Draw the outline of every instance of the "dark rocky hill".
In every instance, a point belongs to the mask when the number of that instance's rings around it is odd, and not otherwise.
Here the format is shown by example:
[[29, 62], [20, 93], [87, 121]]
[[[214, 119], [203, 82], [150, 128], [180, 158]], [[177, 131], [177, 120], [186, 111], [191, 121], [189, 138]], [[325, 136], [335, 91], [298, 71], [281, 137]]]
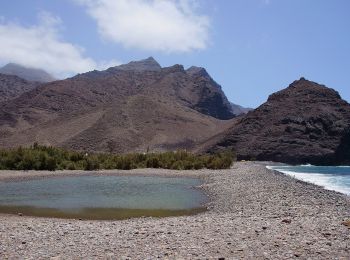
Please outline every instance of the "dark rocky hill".
[[28, 81], [41, 82], [50, 82], [55, 80], [55, 78], [45, 71], [41, 69], [30, 68], [22, 66], [18, 64], [13, 63], [9, 63], [0, 69], [0, 73], [8, 75], [15, 75]]
[[233, 148], [237, 153], [239, 159], [254, 160], [268, 160], [295, 164], [302, 163], [308, 163], [321, 165], [330, 164], [350, 164], [350, 106], [346, 101], [342, 100], [339, 94], [334, 90], [302, 78], [294, 82], [287, 88], [269, 96], [267, 102], [236, 121], [229, 129], [207, 141], [205, 150], [210, 151], [219, 150], [223, 148]]
[[60, 146], [77, 150], [100, 151], [112, 150], [119, 152], [144, 151], [148, 149], [152, 151], [183, 149], [192, 149], [199, 143], [227, 128], [231, 122], [223, 119], [230, 119], [234, 117], [231, 111], [230, 105], [220, 87], [203, 68], [192, 68], [186, 71], [180, 64], [162, 69], [152, 57], [145, 60], [111, 68], [104, 71], [94, 71], [78, 75], [69, 79], [44, 84], [33, 90], [25, 93], [12, 101], [0, 104], [0, 147], [12, 147], [22, 145], [29, 145], [36, 141], [42, 144]]
[[31, 82], [14, 75], [9, 75], [1, 74], [0, 72], [0, 102], [1, 102], [13, 99], [19, 96], [25, 92], [29, 91], [35, 88], [39, 85], [37, 82]]

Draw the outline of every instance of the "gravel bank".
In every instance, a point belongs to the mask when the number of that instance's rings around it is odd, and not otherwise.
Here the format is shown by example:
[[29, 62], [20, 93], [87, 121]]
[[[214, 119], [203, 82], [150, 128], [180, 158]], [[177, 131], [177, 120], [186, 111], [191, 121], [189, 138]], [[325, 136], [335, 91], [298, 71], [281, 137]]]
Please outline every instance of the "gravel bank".
[[[341, 223], [350, 218], [350, 198], [344, 195], [323, 189], [315, 185], [307, 184], [270, 170], [266, 169], [263, 163], [246, 163], [237, 163], [229, 170], [211, 171], [207, 170], [182, 172], [176, 171], [145, 169], [128, 172], [128, 174], [145, 175], [151, 174], [173, 176], [201, 176], [205, 181], [203, 188], [212, 196], [207, 212], [193, 216], [162, 218], [143, 218], [118, 221], [88, 221], [53, 219], [0, 215], [0, 259], [45, 259], [49, 258], [58, 259], [152, 259], [156, 258], [183, 259], [225, 258], [230, 259], [288, 259], [292, 258], [333, 259], [350, 259], [350, 229]], [[24, 178], [30, 174], [31, 178], [39, 178], [53, 173], [30, 173], [1, 171], [0, 182]], [[55, 176], [78, 174], [91, 174], [82, 172], [56, 172]], [[103, 171], [98, 174], [127, 174], [119, 171]]]

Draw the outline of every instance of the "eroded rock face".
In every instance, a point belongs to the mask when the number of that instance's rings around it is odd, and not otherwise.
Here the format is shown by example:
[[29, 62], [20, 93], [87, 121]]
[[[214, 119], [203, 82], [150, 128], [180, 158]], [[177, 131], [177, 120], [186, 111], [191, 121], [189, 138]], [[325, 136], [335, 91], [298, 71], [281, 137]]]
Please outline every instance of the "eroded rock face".
[[294, 82], [287, 88], [271, 95], [265, 103], [241, 119], [235, 124], [207, 150], [211, 151], [229, 147], [235, 149], [240, 159], [270, 160], [295, 164], [302, 163], [307, 163], [323, 165], [332, 164], [345, 164], [350, 162], [350, 106], [346, 101], [342, 100], [339, 94], [334, 90], [302, 78]]
[[163, 68], [152, 58], [110, 68], [104, 71], [94, 71], [78, 75], [68, 79], [44, 84], [8, 102], [0, 104], [0, 147], [12, 147], [28, 145], [38, 142], [47, 145], [62, 146], [70, 149], [92, 151], [108, 151], [108, 146], [115, 147], [114, 152], [155, 151], [186, 149], [191, 150], [198, 143], [227, 128], [231, 124], [219, 119], [229, 119], [234, 117], [230, 105], [220, 87], [203, 68], [185, 70], [183, 66], [179, 65]]
[[225, 120], [230, 119], [234, 117], [234, 115], [231, 104], [226, 97], [222, 90], [220, 85], [215, 82], [204, 68], [192, 66], [185, 72], [190, 76], [193, 81], [195, 85], [192, 92], [197, 94], [196, 101], [193, 102], [192, 107], [196, 110], [204, 114], [212, 116], [216, 118]]

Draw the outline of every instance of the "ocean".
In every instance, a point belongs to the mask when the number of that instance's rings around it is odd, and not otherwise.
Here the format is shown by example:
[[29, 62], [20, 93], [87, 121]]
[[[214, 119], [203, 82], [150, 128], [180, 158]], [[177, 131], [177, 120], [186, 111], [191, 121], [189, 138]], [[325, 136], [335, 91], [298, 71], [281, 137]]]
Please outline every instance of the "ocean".
[[303, 165], [298, 166], [267, 166], [267, 168], [278, 171], [296, 178], [297, 179], [318, 185], [324, 187], [325, 189], [332, 190], [346, 194], [350, 196], [350, 166], [323, 166]]

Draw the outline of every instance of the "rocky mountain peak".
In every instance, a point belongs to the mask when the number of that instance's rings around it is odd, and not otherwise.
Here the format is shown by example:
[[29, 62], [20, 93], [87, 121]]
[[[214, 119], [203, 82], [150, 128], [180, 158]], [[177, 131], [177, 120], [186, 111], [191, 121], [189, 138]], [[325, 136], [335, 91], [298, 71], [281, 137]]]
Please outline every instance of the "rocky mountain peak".
[[153, 57], [149, 57], [149, 58], [138, 61], [133, 61], [129, 62], [129, 63], [114, 67], [115, 69], [129, 71], [160, 71], [162, 67], [160, 65]]
[[188, 74], [192, 76], [197, 76], [210, 77], [210, 76], [206, 70], [207, 69], [200, 67], [192, 66], [186, 70], [187, 74]]
[[268, 102], [280, 100], [282, 102], [287, 99], [294, 99], [297, 101], [298, 97], [302, 102], [305, 98], [312, 102], [317, 102], [321, 101], [325, 99], [341, 99], [339, 93], [333, 89], [329, 88], [324, 85], [321, 85], [315, 82], [306, 79], [302, 77], [302, 78], [291, 83], [287, 88], [272, 94], [268, 97]]
[[177, 64], [174, 65], [169, 67], [162, 68], [162, 71], [168, 73], [185, 72], [183, 65]]

